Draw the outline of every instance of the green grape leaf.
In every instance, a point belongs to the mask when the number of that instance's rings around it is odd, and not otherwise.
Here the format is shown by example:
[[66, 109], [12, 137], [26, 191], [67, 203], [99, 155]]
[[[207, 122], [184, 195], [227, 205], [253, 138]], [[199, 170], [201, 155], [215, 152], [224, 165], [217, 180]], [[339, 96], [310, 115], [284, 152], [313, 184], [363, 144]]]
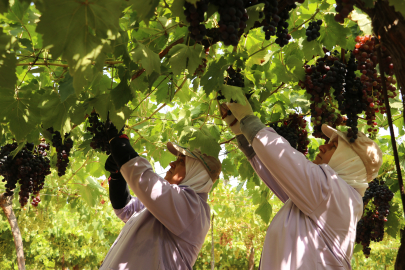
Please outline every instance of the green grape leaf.
[[135, 62], [139, 62], [145, 70], [147, 75], [151, 75], [153, 71], [158, 72], [156, 73], [160, 74], [160, 65], [161, 67], [160, 59], [159, 55], [150, 50], [149, 48], [144, 45], [140, 43], [137, 43], [137, 48], [130, 54], [132, 54], [132, 58]]
[[305, 39], [302, 41], [302, 45], [303, 49], [302, 50], [304, 54], [304, 58], [309, 61], [314, 57], [320, 56], [321, 57], [325, 56], [324, 55], [324, 52], [322, 48], [322, 45], [316, 40], [309, 42]]
[[8, 12], [9, 4], [9, 0], [0, 0], [0, 13], [3, 13]]
[[116, 127], [123, 127], [125, 124], [125, 122], [129, 117], [132, 111], [129, 107], [124, 106], [119, 110], [117, 110], [111, 109], [109, 115], [110, 119]]
[[405, 18], [405, 2], [402, 0], [389, 0], [390, 5], [394, 6], [396, 12], [400, 12]]
[[107, 51], [111, 51], [108, 39], [114, 39], [118, 36], [119, 26], [118, 20], [121, 15], [121, 7], [122, 0], [100, 0], [95, 2], [67, 0], [44, 0], [43, 5], [44, 9], [37, 26], [36, 31], [42, 35], [44, 47], [49, 49], [54, 59], [61, 57], [67, 61], [69, 66], [69, 71], [73, 78], [73, 85], [78, 96], [89, 81], [91, 81], [94, 75], [93, 66], [98, 71], [102, 71]]
[[354, 11], [351, 14], [351, 19], [357, 23], [359, 27], [364, 33], [365, 34], [372, 34], [372, 26], [371, 21], [368, 15], [364, 13], [359, 9], [356, 7], [354, 7]]
[[180, 21], [184, 22], [186, 21], [186, 17], [184, 14], [184, 10], [183, 5], [184, 7], [185, 0], [174, 0], [172, 4], [171, 9], [173, 16], [178, 17], [179, 17]]
[[255, 213], [259, 215], [266, 224], [268, 224], [269, 223], [272, 212], [272, 208], [270, 204], [266, 201], [263, 201], [256, 210]]
[[56, 130], [61, 132], [61, 134], [70, 132], [71, 128], [71, 120], [70, 116], [69, 111], [75, 104], [76, 101], [75, 96], [68, 97], [66, 101], [62, 102], [61, 101], [60, 97], [56, 92], [52, 92], [51, 94], [44, 96], [40, 105], [40, 110], [42, 121], [43, 128], [47, 128], [52, 127]]
[[260, 22], [264, 19], [264, 15], [260, 20], [259, 16], [260, 12], [263, 12], [264, 7], [264, 3], [262, 3], [246, 8], [249, 18], [246, 22], [247, 26], [244, 31], [246, 34], [251, 29], [256, 21]]
[[203, 48], [203, 46], [199, 44], [195, 44], [194, 46], [188, 46], [184, 44], [178, 44], [173, 47], [169, 52], [171, 56], [169, 62], [172, 68], [173, 73], [175, 76], [180, 75], [187, 67], [189, 74], [193, 74], [198, 67], [198, 66], [202, 64], [202, 59], [205, 54]]
[[305, 71], [303, 67], [303, 63], [301, 59], [298, 58], [294, 55], [292, 55], [286, 59], [286, 64], [289, 70], [294, 76], [297, 82], [305, 77]]
[[140, 21], [144, 21], [148, 26], [150, 20], [154, 15], [155, 10], [159, 3], [159, 0], [147, 0], [143, 1], [135, 0], [129, 0], [132, 5], [132, 9], [137, 12], [138, 20]]
[[59, 83], [59, 93], [61, 98], [61, 102], [63, 102], [71, 95], [75, 94], [75, 91], [73, 85], [73, 77], [71, 77], [69, 73], [66, 73], [65, 78], [62, 82]]
[[246, 67], [251, 67], [255, 64], [257, 65], [261, 65], [265, 60], [266, 55], [269, 53], [268, 50], [269, 49], [263, 48], [261, 43], [256, 43], [248, 50], [251, 52], [252, 52], [249, 56], [248, 60], [246, 62]]
[[204, 90], [207, 95], [209, 95], [213, 90], [217, 90], [224, 82], [224, 78], [223, 76], [224, 72], [229, 65], [227, 60], [223, 57], [220, 57], [220, 58], [213, 62], [209, 65], [207, 70], [203, 76], [202, 75], [201, 81], [200, 83]]
[[195, 149], [200, 149], [201, 153], [209, 155], [209, 156], [218, 157], [219, 151], [222, 149], [218, 143], [212, 135], [209, 130], [205, 125], [200, 129], [191, 126], [187, 126], [181, 129], [181, 134], [179, 138], [180, 145], [189, 145], [191, 151]]
[[0, 86], [8, 88], [15, 88], [16, 80], [17, 82], [17, 77], [15, 73], [16, 69], [17, 60], [15, 55], [8, 52], [13, 46], [17, 39], [14, 37], [10, 36], [3, 32], [3, 28], [0, 28]]
[[350, 34], [350, 29], [347, 28], [335, 21], [334, 16], [333, 14], [327, 14], [324, 18], [325, 25], [326, 26], [321, 28], [320, 32], [321, 34], [321, 38], [320, 42], [324, 44], [324, 46], [330, 50], [335, 46], [337, 45], [343, 48], [345, 48], [347, 43], [347, 38]]
[[100, 199], [100, 195], [107, 195], [105, 189], [101, 187], [101, 185], [94, 179], [95, 178], [90, 176], [86, 178], [85, 184], [76, 184], [74, 187], [78, 189], [80, 194], [86, 203], [91, 207], [95, 206], [98, 202]]
[[130, 84], [131, 76], [130, 72], [127, 70], [125, 70], [120, 82], [115, 88], [111, 90], [111, 98], [113, 102], [116, 109], [120, 109], [131, 100], [134, 98], [133, 94], [129, 85]]
[[228, 102], [231, 102], [231, 100], [235, 101], [243, 105], [245, 104], [246, 100], [244, 93], [241, 87], [232, 86], [223, 84], [220, 89], [222, 94], [225, 96]]
[[388, 216], [387, 217], [387, 222], [385, 223], [386, 231], [387, 229], [387, 234], [394, 238], [396, 238], [397, 235], [399, 231], [400, 225], [400, 220], [402, 215], [399, 212], [399, 208], [398, 204], [394, 203], [390, 206], [390, 212]]

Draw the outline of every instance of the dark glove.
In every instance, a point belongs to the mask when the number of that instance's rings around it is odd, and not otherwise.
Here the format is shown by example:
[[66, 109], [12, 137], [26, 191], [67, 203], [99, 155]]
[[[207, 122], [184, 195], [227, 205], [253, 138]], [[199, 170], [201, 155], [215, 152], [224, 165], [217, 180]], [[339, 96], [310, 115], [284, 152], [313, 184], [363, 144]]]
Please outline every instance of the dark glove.
[[111, 203], [114, 209], [120, 209], [126, 206], [131, 199], [130, 191], [126, 182], [119, 170], [118, 167], [113, 158], [111, 154], [107, 159], [105, 163], [105, 169], [110, 172], [110, 176], [108, 180], [110, 185], [109, 190], [109, 195]]
[[120, 169], [122, 165], [123, 165], [130, 160], [140, 155], [133, 149], [130, 143], [128, 136], [124, 134], [114, 137], [110, 142], [110, 148], [111, 154], [113, 158], [119, 169]]
[[109, 180], [119, 180], [123, 179], [123, 177], [119, 170], [119, 169], [112, 156], [111, 154], [107, 159], [105, 163], [105, 170], [109, 172], [110, 172], [110, 176]]
[[110, 121], [107, 121], [105, 125], [105, 131], [109, 142], [116, 137], [120, 135], [122, 135], [122, 131], [124, 130], [124, 126], [119, 132], [118, 130], [114, 124]]

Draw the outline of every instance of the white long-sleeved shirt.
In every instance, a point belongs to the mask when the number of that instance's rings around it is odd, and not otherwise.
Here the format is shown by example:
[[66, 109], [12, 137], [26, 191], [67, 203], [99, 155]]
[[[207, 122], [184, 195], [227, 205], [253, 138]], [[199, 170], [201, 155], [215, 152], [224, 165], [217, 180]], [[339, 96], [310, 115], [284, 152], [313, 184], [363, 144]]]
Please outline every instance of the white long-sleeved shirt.
[[256, 154], [249, 161], [258, 175], [284, 204], [272, 221], [268, 228], [263, 248], [260, 266], [260, 270], [290, 270], [351, 269], [351, 261], [356, 235], [356, 225], [362, 215], [363, 209], [362, 198], [358, 192], [337, 175], [333, 169], [326, 164], [317, 165], [306, 159], [304, 155], [290, 146], [288, 142], [271, 128], [263, 128], [256, 135], [251, 144]]
[[186, 186], [172, 185], [155, 173], [147, 160], [141, 157], [136, 157], [124, 164], [120, 171], [137, 198], [133, 198], [123, 209], [114, 210], [116, 214], [125, 224], [121, 232], [104, 260], [100, 270], [177, 270], [191, 270], [196, 260], [210, 226], [210, 208], [206, 201], [208, 197], [206, 193], [198, 194]]

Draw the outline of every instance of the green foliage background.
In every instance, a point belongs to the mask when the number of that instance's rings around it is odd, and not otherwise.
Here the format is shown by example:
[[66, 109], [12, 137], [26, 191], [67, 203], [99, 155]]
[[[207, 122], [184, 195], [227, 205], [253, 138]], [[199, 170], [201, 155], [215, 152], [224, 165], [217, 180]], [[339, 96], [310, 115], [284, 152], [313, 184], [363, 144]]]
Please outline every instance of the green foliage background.
[[[246, 269], [248, 252], [254, 245], [257, 266], [266, 228], [280, 207], [280, 203], [256, 175], [244, 156], [238, 151], [231, 132], [222, 121], [217, 109], [216, 94], [220, 89], [227, 99], [241, 100], [248, 91], [255, 91], [250, 104], [264, 123], [278, 121], [294, 111], [305, 116], [309, 111], [309, 99], [297, 83], [304, 78], [304, 63], [312, 64], [318, 56], [324, 56], [323, 47], [333, 50], [353, 49], [356, 35], [372, 34], [370, 19], [357, 8], [343, 26], [333, 20], [335, 0], [308, 0], [291, 13], [289, 23], [293, 41], [281, 49], [273, 40], [265, 41], [263, 31], [259, 28], [252, 29], [242, 37], [237, 47], [225, 47], [218, 43], [211, 46], [208, 55], [201, 45], [188, 39], [183, 7], [185, 0], [128, 0], [34, 0], [0, 0], [0, 144], [33, 142], [38, 143], [43, 136], [50, 142], [50, 134], [45, 130], [51, 126], [62, 133], [69, 132], [75, 143], [66, 176], [58, 177], [55, 170], [48, 176], [38, 209], [20, 209], [17, 197], [14, 206], [23, 235], [27, 269], [43, 269], [47, 267], [76, 266], [86, 269], [97, 269], [122, 226], [114, 216], [108, 200], [107, 185], [101, 186], [99, 178], [105, 176], [104, 165], [107, 156], [90, 148], [91, 135], [86, 132], [88, 124], [86, 117], [94, 110], [106, 121], [108, 112], [115, 125], [125, 126], [135, 149], [154, 164], [158, 162], [164, 168], [175, 158], [165, 149], [166, 141], [173, 141], [215, 156], [222, 150], [223, 172], [220, 182], [236, 179], [237, 183], [235, 188], [218, 184], [209, 198], [214, 214], [215, 254], [218, 269]], [[357, 247], [353, 263], [354, 269], [392, 265], [398, 245], [399, 230], [403, 227], [404, 221], [393, 157], [390, 136], [378, 136], [377, 140], [384, 152], [384, 164], [379, 174], [396, 194], [387, 226], [387, 238], [381, 243], [372, 245], [372, 257], [365, 259]], [[0, 217], [1, 269], [15, 269], [15, 251], [9, 227], [2, 213]], [[223, 85], [224, 73], [229, 64], [241, 68], [245, 79], [245, 89]], [[399, 132], [398, 143], [405, 133], [402, 102], [398, 99], [391, 99], [393, 121]], [[312, 42], [305, 41], [305, 27], [312, 18], [324, 20], [320, 38]], [[209, 235], [194, 269], [208, 269], [211, 261], [211, 241]], [[258, 5], [248, 9], [249, 16], [248, 27], [252, 27], [264, 6]], [[215, 27], [219, 14], [211, 7], [206, 22], [207, 28]], [[322, 141], [312, 137], [308, 157], [312, 159]], [[377, 124], [387, 131], [387, 115], [377, 114]], [[405, 8], [401, 1], [389, 0], [398, 11], [405, 15]], [[404, 165], [404, 143], [399, 148], [402, 170]], [[195, 72], [204, 59], [208, 65], [203, 72]], [[221, 245], [220, 238], [225, 235], [231, 240], [231, 244]], [[56, 162], [55, 148], [49, 154], [54, 169]], [[366, 131], [366, 123], [360, 119], [359, 130]], [[4, 183], [0, 183], [0, 193], [5, 190]]]

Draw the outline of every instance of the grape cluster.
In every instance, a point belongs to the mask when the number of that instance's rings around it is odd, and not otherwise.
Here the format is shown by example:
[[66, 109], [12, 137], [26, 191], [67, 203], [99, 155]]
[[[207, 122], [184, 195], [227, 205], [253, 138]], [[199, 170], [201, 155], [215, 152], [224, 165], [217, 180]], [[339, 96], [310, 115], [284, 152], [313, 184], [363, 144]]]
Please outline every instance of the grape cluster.
[[340, 23], [344, 23], [344, 20], [350, 13], [354, 9], [353, 6], [355, 4], [355, 0], [336, 0], [336, 5], [335, 10], [338, 14], [335, 15], [335, 20]]
[[[390, 203], [394, 195], [385, 184], [384, 182], [374, 179], [370, 184], [363, 197], [363, 203], [365, 207], [364, 213], [357, 225], [356, 236], [356, 243], [359, 243], [363, 245], [363, 253], [367, 258], [370, 254], [371, 249], [369, 246], [371, 241], [378, 242], [383, 240], [384, 234], [384, 223], [387, 222], [387, 216], [389, 215]], [[369, 205], [370, 200], [372, 200], [373, 204]]]
[[39, 193], [36, 197], [32, 196], [32, 200], [31, 205], [35, 207], [37, 207], [40, 201], [41, 201]]
[[88, 118], [89, 123], [89, 127], [87, 127], [87, 131], [88, 131], [93, 134], [93, 137], [91, 142], [90, 145], [93, 149], [98, 149], [104, 152], [108, 155], [110, 154], [110, 151], [108, 139], [107, 135], [105, 131], [105, 125], [104, 123], [100, 121], [99, 116], [96, 112], [92, 112], [90, 116]]
[[320, 38], [320, 32], [319, 32], [321, 24], [323, 23], [322, 20], [317, 20], [319, 21], [314, 21], [310, 22], [308, 27], [306, 31], [307, 41], [309, 42], [318, 38], [319, 36]]
[[378, 45], [376, 47], [376, 38], [369, 35], [361, 36], [356, 37], [356, 44], [353, 53], [358, 61], [358, 70], [360, 70], [362, 74], [360, 79], [364, 86], [362, 98], [367, 105], [367, 109], [365, 110], [367, 125], [369, 126], [368, 131], [372, 137], [378, 132], [376, 120], [376, 112], [385, 113], [386, 111], [383, 92], [382, 80], [376, 69], [377, 64], [384, 65], [385, 69], [389, 76], [387, 78], [386, 85], [389, 98], [393, 98], [397, 95], [395, 86], [396, 82], [394, 76], [392, 59], [385, 48], [382, 46], [382, 59], [383, 63], [379, 63], [377, 56]]
[[6, 189], [5, 196], [12, 196], [17, 185], [17, 183], [20, 184], [19, 200], [21, 207], [27, 204], [30, 194], [35, 194], [37, 197], [44, 184], [46, 175], [50, 175], [50, 162], [47, 156], [46, 150], [49, 150], [49, 144], [43, 143], [36, 147], [35, 148], [33, 143], [27, 143], [14, 157], [10, 154], [19, 147], [17, 143], [13, 143], [1, 147], [0, 152], [0, 173], [3, 177], [3, 182], [6, 181]]
[[308, 145], [310, 142], [308, 138], [308, 134], [306, 129], [306, 120], [301, 116], [297, 114], [290, 114], [288, 118], [279, 122], [271, 124], [270, 125], [278, 134], [286, 139], [290, 144], [294, 148], [305, 155], [308, 153]]
[[196, 3], [196, 7], [195, 5], [185, 1], [184, 8], [185, 8], [184, 13], [185, 17], [186, 15], [186, 20], [191, 24], [188, 28], [190, 35], [190, 37], [196, 41], [197, 42], [201, 42], [204, 38], [207, 32], [206, 29], [205, 25], [203, 24], [204, 20], [204, 14], [208, 9], [208, 4], [209, 0], [200, 0], [200, 1]]
[[293, 3], [291, 4], [290, 4], [278, 14], [280, 19], [277, 26], [276, 38], [275, 43], [282, 47], [288, 44], [291, 39], [291, 35], [288, 33], [288, 29], [289, 25], [287, 21], [290, 17], [289, 12], [297, 7], [293, 0], [289, 0], [288, 2]]
[[60, 132], [58, 131], [54, 131], [52, 127], [47, 130], [53, 134], [52, 141], [52, 146], [56, 148], [57, 154], [57, 163], [56, 165], [58, 169], [58, 176], [63, 176], [64, 174], [65, 176], [67, 165], [68, 167], [70, 150], [72, 149], [73, 145], [73, 141], [70, 137], [69, 139], [69, 135], [67, 132], [64, 136], [64, 140], [62, 143], [62, 138]]
[[311, 66], [307, 65], [304, 66], [306, 73], [305, 82], [300, 81], [299, 84], [311, 97], [310, 99], [311, 121], [314, 126], [314, 130], [313, 135], [314, 137], [327, 139], [320, 127], [325, 123], [332, 127], [335, 127], [344, 123], [346, 119], [337, 112], [333, 103], [333, 99], [331, 95], [331, 89], [332, 85], [337, 88], [341, 87], [344, 76], [338, 57], [330, 53], [321, 58], [317, 59], [316, 64]]
[[223, 42], [225, 46], [234, 45], [232, 46], [237, 46], [239, 42], [240, 36], [238, 32], [246, 28], [246, 22], [248, 19], [247, 11], [245, 8], [245, 4], [244, 0], [219, 0], [210, 2], [218, 6], [218, 12], [220, 16], [220, 19], [218, 23], [220, 36], [219, 39]]
[[[244, 83], [243, 75], [241, 73], [241, 69], [239, 68], [235, 70], [232, 66], [229, 66], [226, 71], [227, 71], [228, 76], [224, 78], [224, 84], [233, 86], [242, 87], [242, 88], [245, 86]], [[218, 95], [217, 100], [221, 100], [226, 99], [225, 96], [224, 97], [220, 91], [219, 91]], [[251, 94], [246, 94], [246, 96], [248, 99], [250, 98]], [[232, 99], [231, 102], [233, 102]]]

